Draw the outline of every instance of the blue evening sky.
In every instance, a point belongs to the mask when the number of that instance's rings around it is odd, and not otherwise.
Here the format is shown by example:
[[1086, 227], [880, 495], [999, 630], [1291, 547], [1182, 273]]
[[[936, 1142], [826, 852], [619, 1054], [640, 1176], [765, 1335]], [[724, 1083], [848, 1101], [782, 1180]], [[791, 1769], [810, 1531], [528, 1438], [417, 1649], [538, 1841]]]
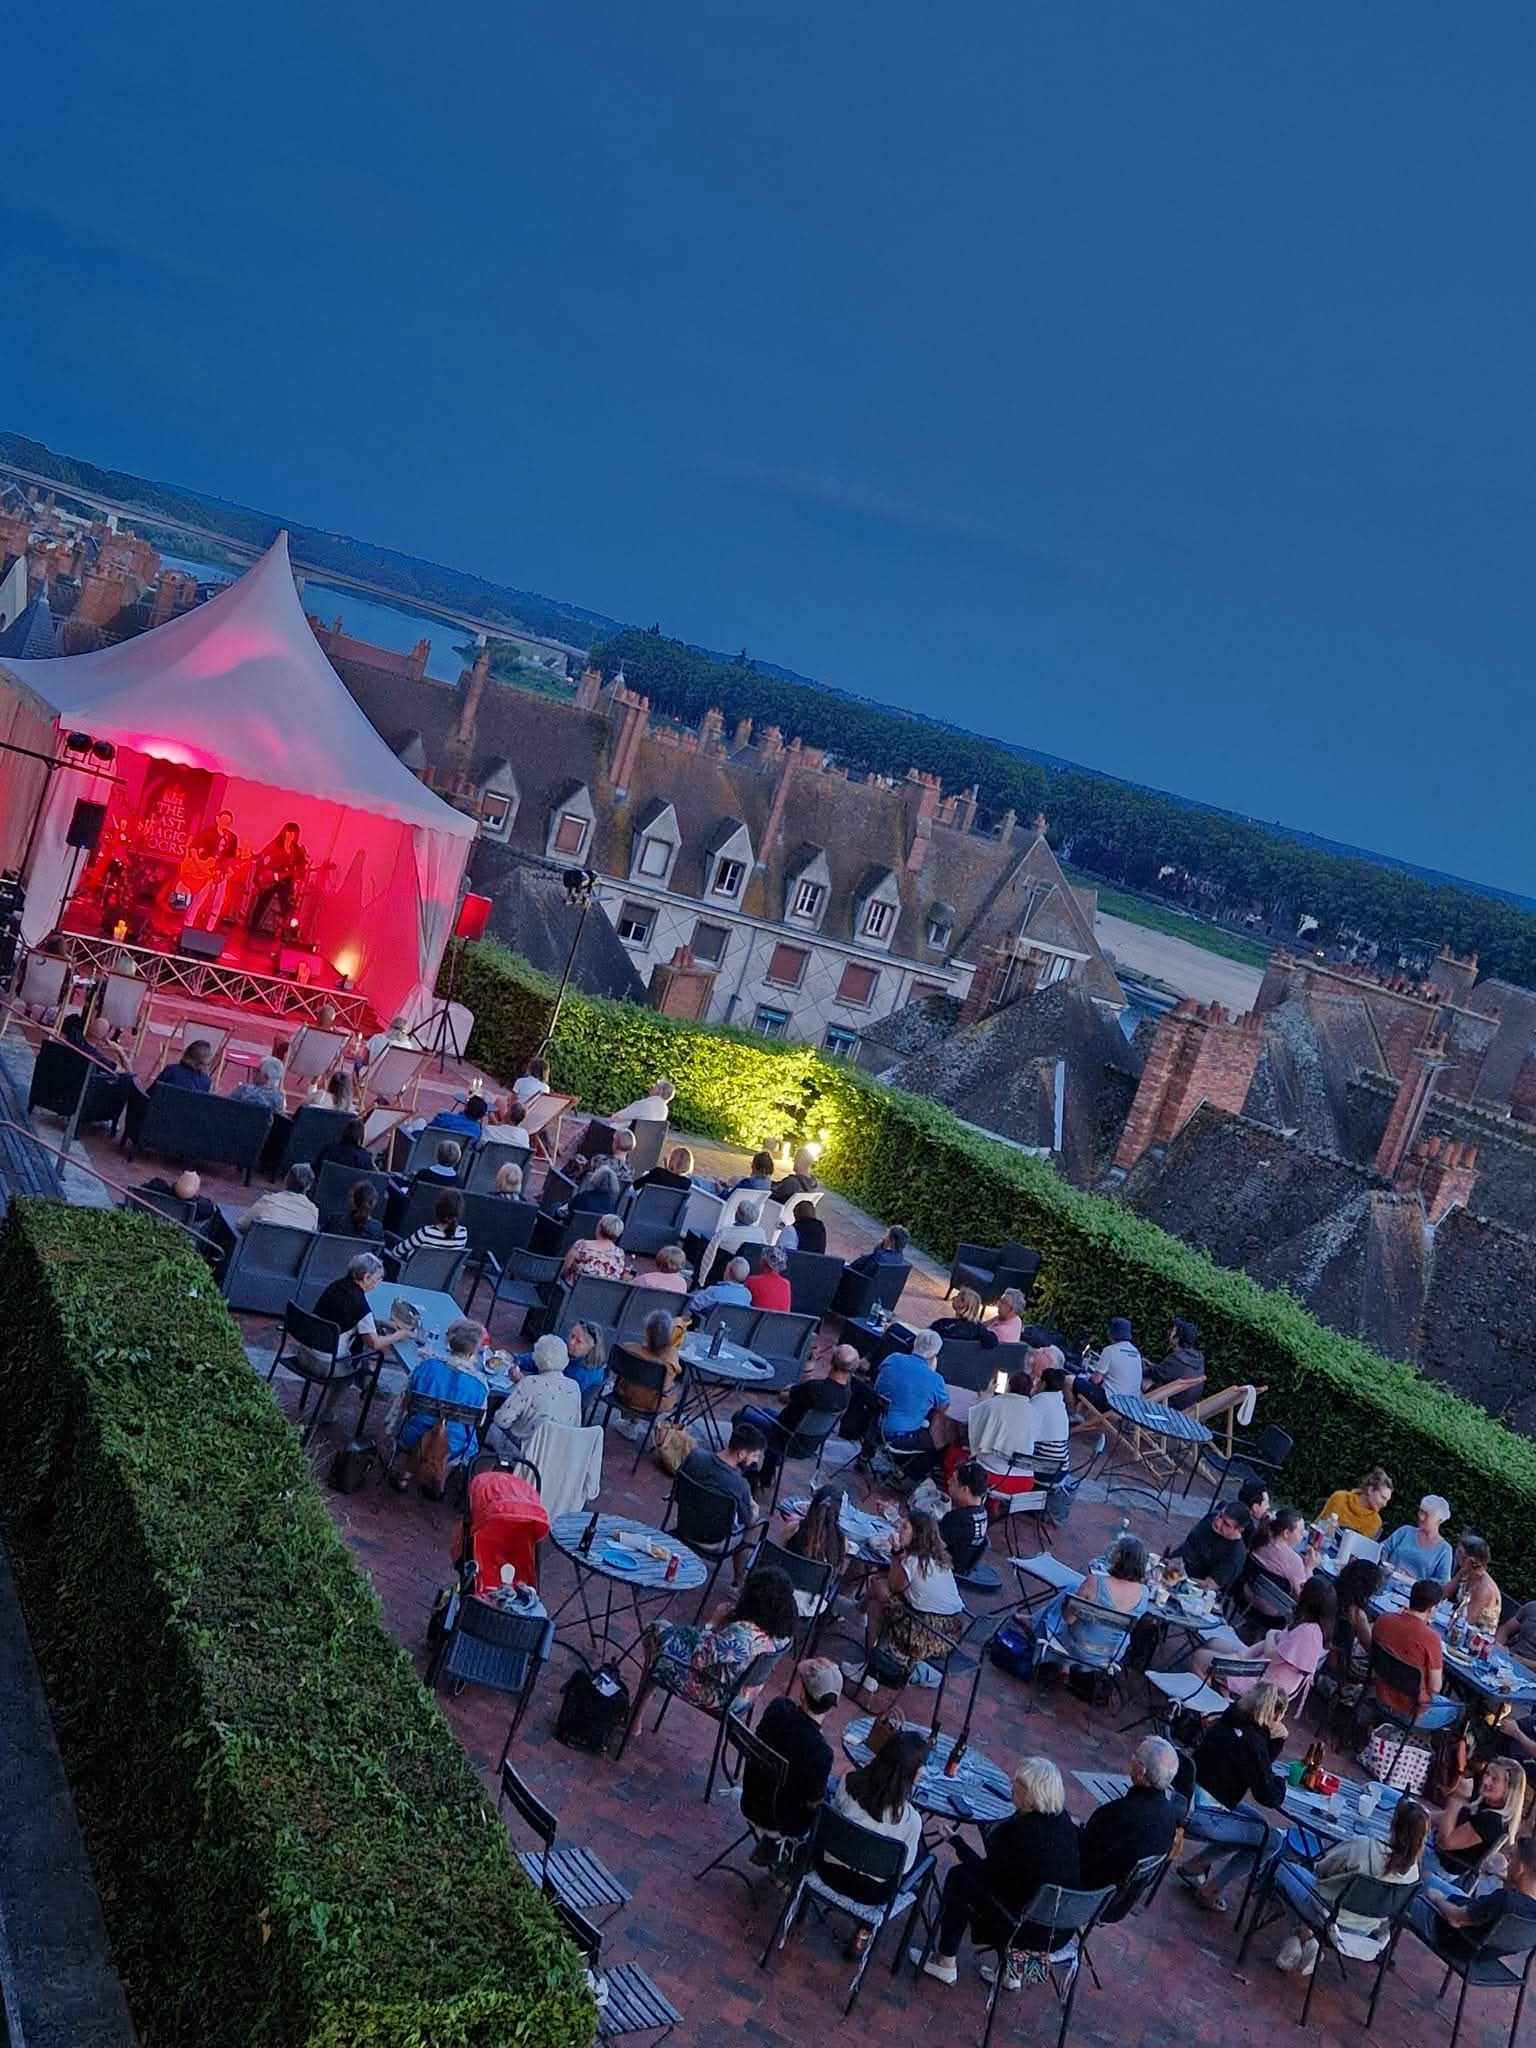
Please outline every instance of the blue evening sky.
[[366, 537], [810, 674], [1140, 779], [1529, 892], [1536, 888], [1529, 806], [1536, 470], [1531, 122], [1536, 16], [1519, 6], [1094, 4], [616, 0], [616, 4], [171, 5], [107, 8], [11, 37], [0, 245], [0, 422], [68, 451]]

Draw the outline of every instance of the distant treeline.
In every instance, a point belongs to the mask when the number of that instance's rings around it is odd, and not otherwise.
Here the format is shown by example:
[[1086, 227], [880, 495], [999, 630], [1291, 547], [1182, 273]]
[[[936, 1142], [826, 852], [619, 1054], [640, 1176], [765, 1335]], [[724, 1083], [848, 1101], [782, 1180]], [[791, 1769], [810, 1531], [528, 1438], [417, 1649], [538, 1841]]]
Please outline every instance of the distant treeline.
[[1146, 890], [1210, 915], [1236, 917], [1255, 911], [1275, 937], [1289, 937], [1304, 913], [1318, 919], [1323, 939], [1360, 932], [1390, 951], [1421, 951], [1446, 941], [1458, 952], [1478, 951], [1484, 971], [1536, 986], [1536, 916], [1510, 902], [1298, 844], [1265, 828], [1083, 771], [1042, 765], [985, 738], [927, 723], [807, 684], [770, 677], [747, 661], [719, 662], [653, 629], [626, 629], [595, 645], [591, 658], [609, 676], [618, 670], [664, 714], [695, 725], [706, 709], [719, 708], [729, 723], [744, 716], [827, 750], [851, 767], [902, 777], [910, 766], [940, 774], [948, 791], [978, 785], [981, 804], [994, 817], [1011, 807], [1025, 823], [1043, 811], [1053, 843], [1077, 865], [1107, 880]]

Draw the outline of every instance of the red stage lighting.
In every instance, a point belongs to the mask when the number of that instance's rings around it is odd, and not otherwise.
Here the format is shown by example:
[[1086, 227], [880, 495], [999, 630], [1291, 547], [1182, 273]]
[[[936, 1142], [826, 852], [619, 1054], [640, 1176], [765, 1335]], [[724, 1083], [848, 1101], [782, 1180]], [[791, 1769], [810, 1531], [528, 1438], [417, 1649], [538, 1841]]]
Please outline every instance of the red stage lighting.
[[472, 941], [480, 940], [485, 934], [492, 907], [492, 899], [488, 896], [467, 892], [460, 906], [453, 934], [455, 938]]

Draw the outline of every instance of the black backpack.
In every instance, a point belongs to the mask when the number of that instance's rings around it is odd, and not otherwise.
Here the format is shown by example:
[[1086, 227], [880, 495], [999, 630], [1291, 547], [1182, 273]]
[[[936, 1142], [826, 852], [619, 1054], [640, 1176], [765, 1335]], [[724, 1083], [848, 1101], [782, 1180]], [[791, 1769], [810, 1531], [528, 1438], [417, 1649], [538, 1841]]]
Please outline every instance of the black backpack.
[[627, 1723], [631, 1702], [629, 1690], [615, 1665], [605, 1664], [594, 1673], [582, 1668], [573, 1673], [562, 1687], [562, 1700], [554, 1732], [557, 1740], [570, 1747], [597, 1755], [606, 1754]]

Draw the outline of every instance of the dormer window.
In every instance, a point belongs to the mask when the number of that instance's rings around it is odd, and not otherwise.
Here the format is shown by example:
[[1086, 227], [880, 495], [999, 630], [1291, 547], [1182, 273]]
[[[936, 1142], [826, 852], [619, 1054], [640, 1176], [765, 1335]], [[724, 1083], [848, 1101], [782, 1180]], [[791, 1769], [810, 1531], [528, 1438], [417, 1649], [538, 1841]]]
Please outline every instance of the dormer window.
[[954, 911], [948, 903], [936, 902], [929, 906], [926, 925], [927, 944], [930, 949], [938, 951], [947, 951], [952, 939], [954, 927]]
[[792, 907], [792, 915], [810, 920], [820, 916], [827, 892], [825, 887], [818, 882], [802, 880], [796, 885]]
[[679, 847], [679, 830], [673, 804], [663, 799], [654, 799], [640, 811], [636, 819], [630, 845], [630, 879], [652, 882], [664, 887], [668, 886]]
[[647, 878], [661, 880], [666, 877], [671, 861], [673, 848], [670, 842], [656, 837], [647, 837], [642, 840], [640, 852], [636, 865], [637, 873]]
[[584, 785], [568, 784], [555, 800], [549, 813], [545, 847], [546, 857], [573, 862], [586, 861], [594, 835], [594, 809], [589, 791]]
[[728, 858], [721, 858], [716, 861], [711, 888], [712, 894], [733, 899], [739, 895], [744, 883], [746, 871], [744, 862]]
[[876, 899], [866, 905], [862, 928], [863, 936], [873, 940], [880, 940], [888, 937], [895, 922], [896, 906], [888, 902]]
[[553, 851], [566, 857], [579, 857], [584, 850], [590, 822], [572, 812], [564, 812], [559, 816], [555, 829], [553, 843]]
[[480, 802], [480, 820], [482, 832], [487, 836], [500, 839], [506, 836], [511, 816], [511, 801], [506, 795], [488, 792], [482, 795]]

